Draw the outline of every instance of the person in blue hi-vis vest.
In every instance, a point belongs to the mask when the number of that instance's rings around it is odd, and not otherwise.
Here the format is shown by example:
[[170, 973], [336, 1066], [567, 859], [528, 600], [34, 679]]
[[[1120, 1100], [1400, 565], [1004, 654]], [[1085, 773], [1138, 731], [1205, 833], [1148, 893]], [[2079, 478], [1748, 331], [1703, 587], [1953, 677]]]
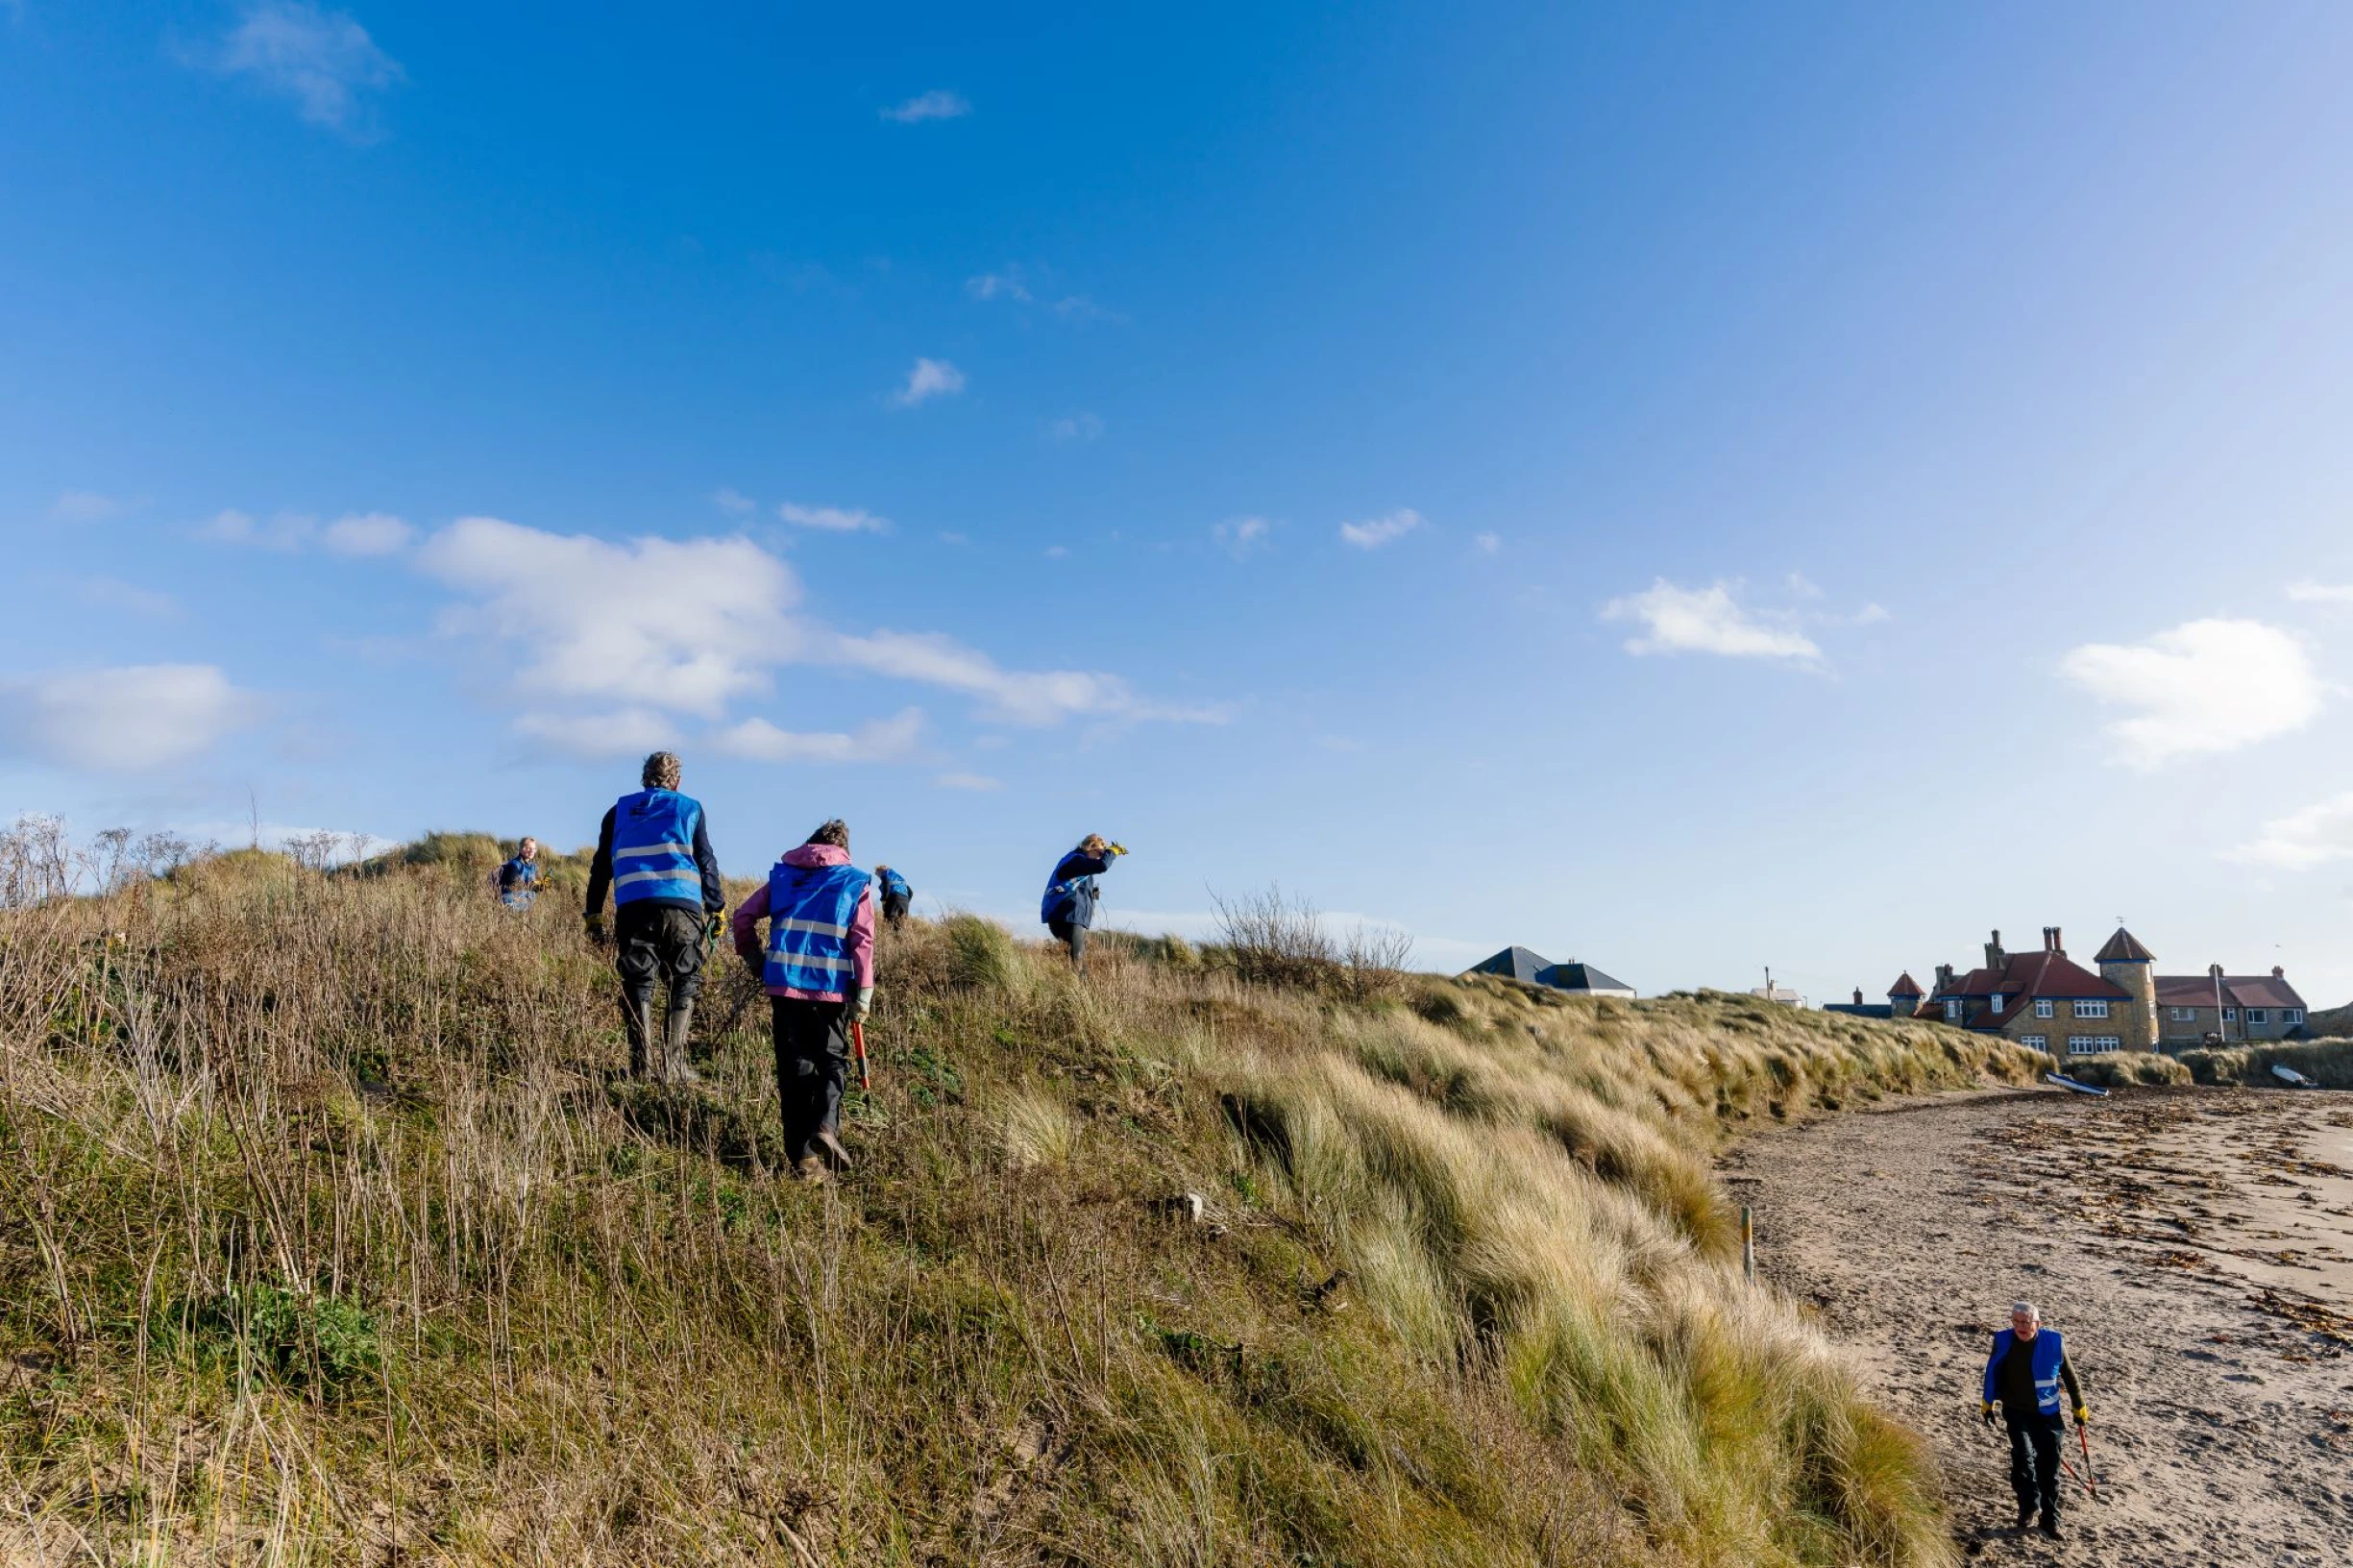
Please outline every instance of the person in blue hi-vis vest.
[[873, 875], [881, 890], [882, 915], [888, 924], [895, 928], [909, 914], [913, 888], [900, 873], [888, 866], [878, 865], [874, 870]]
[[1085, 947], [1100, 895], [1095, 878], [1109, 870], [1115, 859], [1129, 852], [1123, 846], [1091, 833], [1057, 863], [1042, 897], [1041, 919], [1055, 939], [1066, 946], [1075, 969], [1085, 973]]
[[537, 862], [538, 845], [534, 838], [527, 836], [520, 841], [516, 854], [502, 865], [494, 878], [500, 900], [505, 907], [521, 911], [531, 908], [537, 895], [540, 873]]
[[[839, 1135], [839, 1115], [851, 1055], [850, 1030], [869, 1014], [873, 999], [875, 918], [872, 875], [850, 863], [846, 823], [831, 819], [778, 860], [768, 879], [735, 909], [731, 920], [734, 947], [772, 999], [772, 1029], [786, 1156], [797, 1177], [821, 1183], [851, 1163]], [[756, 928], [763, 919], [770, 926], [763, 943]]]
[[[678, 1083], [692, 1080], [687, 1042], [709, 936], [726, 902], [701, 803], [680, 792], [681, 763], [674, 753], [659, 750], [647, 757], [641, 771], [642, 790], [622, 797], [603, 817], [587, 890], [584, 922], [591, 941], [606, 941], [603, 908], [608, 889], [615, 904], [616, 960], [632, 1076]], [[652, 1002], [657, 981], [668, 986], [668, 1017], [657, 1041], [652, 1025]]]
[[2042, 1327], [2037, 1306], [2022, 1300], [2011, 1307], [2011, 1328], [1997, 1333], [1984, 1373], [1981, 1412], [1988, 1426], [1993, 1425], [1995, 1405], [1999, 1402], [2011, 1447], [2011, 1481], [2018, 1507], [2018, 1530], [2026, 1531], [2039, 1509], [2042, 1534], [2059, 1539], [2059, 1481], [2063, 1421], [2062, 1387], [2078, 1426], [2088, 1425], [2088, 1409], [2058, 1332]]

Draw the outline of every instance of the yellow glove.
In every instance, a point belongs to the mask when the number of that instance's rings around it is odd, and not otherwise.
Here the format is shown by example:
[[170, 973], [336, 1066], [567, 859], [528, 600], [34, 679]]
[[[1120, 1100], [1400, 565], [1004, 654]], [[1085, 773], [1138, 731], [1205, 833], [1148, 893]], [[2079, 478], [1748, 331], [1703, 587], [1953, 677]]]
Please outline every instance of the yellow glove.
[[1984, 1422], [1990, 1426], [1995, 1422], [1995, 1407], [1993, 1402], [1981, 1402], [1981, 1416]]
[[1111, 854], [1115, 856], [1123, 856], [1129, 853], [1125, 846], [1116, 843], [1111, 843], [1106, 846]]
[[2088, 1424], [2088, 1408], [2078, 1404], [2073, 1412], [2075, 1421], [2079, 1426]]

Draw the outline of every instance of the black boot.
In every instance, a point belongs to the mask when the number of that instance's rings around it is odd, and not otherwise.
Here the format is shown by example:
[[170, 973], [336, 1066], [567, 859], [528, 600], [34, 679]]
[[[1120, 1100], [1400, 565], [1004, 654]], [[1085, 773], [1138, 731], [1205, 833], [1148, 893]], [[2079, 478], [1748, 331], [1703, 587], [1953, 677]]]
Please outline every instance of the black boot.
[[693, 1003], [691, 999], [683, 1002], [674, 1002], [668, 1014], [662, 1078], [664, 1082], [675, 1085], [690, 1084], [699, 1081], [691, 1065], [689, 1046]]
[[628, 1047], [630, 1076], [644, 1082], [651, 1077], [650, 1060], [650, 997], [625, 993], [621, 1003]]
[[2037, 1509], [2032, 1502], [2019, 1504], [2016, 1528], [2019, 1532], [2025, 1532], [2034, 1523]]
[[2058, 1512], [2054, 1509], [2047, 1508], [2041, 1513], [2040, 1531], [2043, 1535], [2052, 1540], [2061, 1539], [2061, 1533]]

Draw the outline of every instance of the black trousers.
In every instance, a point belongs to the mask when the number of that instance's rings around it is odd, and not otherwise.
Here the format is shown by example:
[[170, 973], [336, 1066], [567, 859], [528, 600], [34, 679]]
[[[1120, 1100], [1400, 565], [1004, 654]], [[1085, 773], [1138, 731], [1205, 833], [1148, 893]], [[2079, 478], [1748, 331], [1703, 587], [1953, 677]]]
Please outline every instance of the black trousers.
[[795, 1163], [819, 1151], [814, 1140], [819, 1131], [836, 1132], [850, 1059], [848, 1003], [772, 997], [772, 1025], [786, 1158]]
[[1061, 919], [1049, 921], [1049, 931], [1054, 938], [1067, 946], [1074, 967], [1082, 972], [1085, 968], [1085, 951], [1088, 936], [1087, 926]]
[[2004, 1412], [2011, 1449], [2011, 1483], [2021, 1510], [2038, 1507], [2044, 1513], [2055, 1518], [2058, 1511], [2062, 1426], [2061, 1416], [2031, 1413], [2022, 1417]]
[[903, 920], [909, 912], [910, 901], [908, 897], [885, 894], [883, 900], [883, 914], [886, 920], [895, 925]]
[[699, 993], [704, 962], [704, 915], [674, 906], [641, 903], [622, 906], [616, 916], [616, 965], [626, 998], [649, 1006], [657, 982], [667, 982], [671, 1009], [691, 1003]]

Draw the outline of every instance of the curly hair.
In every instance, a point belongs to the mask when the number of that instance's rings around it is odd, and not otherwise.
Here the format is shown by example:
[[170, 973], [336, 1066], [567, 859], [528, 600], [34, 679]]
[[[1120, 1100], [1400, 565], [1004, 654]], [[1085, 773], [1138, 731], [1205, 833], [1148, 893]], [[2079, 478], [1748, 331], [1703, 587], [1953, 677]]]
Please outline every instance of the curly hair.
[[641, 784], [644, 788], [676, 790], [683, 774], [680, 760], [674, 753], [665, 750], [658, 750], [646, 757], [641, 770]]
[[847, 850], [849, 845], [848, 830], [845, 821], [838, 818], [826, 821], [817, 828], [805, 842], [812, 845], [822, 844]]

